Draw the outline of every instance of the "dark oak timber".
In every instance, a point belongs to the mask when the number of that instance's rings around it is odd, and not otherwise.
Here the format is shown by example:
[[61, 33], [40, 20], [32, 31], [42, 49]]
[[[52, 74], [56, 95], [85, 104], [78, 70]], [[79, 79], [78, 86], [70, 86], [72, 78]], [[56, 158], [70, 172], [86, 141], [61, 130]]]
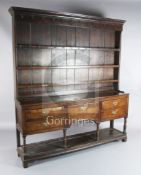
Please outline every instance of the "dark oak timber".
[[[18, 155], [22, 158], [23, 168], [27, 168], [29, 163], [46, 158], [72, 152], [118, 140], [127, 141], [127, 136], [126, 132], [128, 112], [128, 101], [129, 95], [119, 90], [120, 55], [121, 49], [121, 34], [125, 20], [111, 19], [79, 14], [54, 12], [45, 10], [32, 9], [16, 7], [11, 7], [9, 10], [12, 16], [13, 42], [14, 67], [15, 87], [16, 126], [17, 144]], [[62, 130], [62, 138], [53, 139], [37, 143], [28, 144], [26, 138], [31, 135], [48, 132], [58, 131]], [[86, 132], [69, 136], [67, 131], [71, 129], [73, 124], [80, 120], [87, 121], [96, 125], [96, 131]], [[123, 131], [115, 130], [115, 119], [124, 118]], [[110, 126], [106, 129], [102, 129], [100, 124], [105, 121], [110, 121]], [[20, 135], [23, 141], [21, 144]]]

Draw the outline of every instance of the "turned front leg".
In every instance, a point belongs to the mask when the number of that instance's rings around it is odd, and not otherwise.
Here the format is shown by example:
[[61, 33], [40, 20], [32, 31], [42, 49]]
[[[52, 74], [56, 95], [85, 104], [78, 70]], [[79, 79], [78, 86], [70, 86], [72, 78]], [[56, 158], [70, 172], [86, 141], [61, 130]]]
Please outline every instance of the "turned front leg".
[[114, 120], [110, 120], [110, 129], [113, 129], [114, 127]]
[[21, 146], [20, 139], [20, 133], [18, 129], [16, 129], [16, 133], [17, 141], [17, 148]]
[[126, 134], [127, 124], [127, 117], [125, 117], [124, 120], [123, 133]]
[[66, 149], [67, 145], [67, 137], [66, 133], [67, 129], [65, 128], [63, 129], [64, 141], [64, 146]]
[[23, 135], [23, 143], [24, 153], [26, 150], [26, 135]]
[[100, 123], [98, 121], [96, 124], [97, 127], [96, 132], [97, 141], [99, 141], [99, 135], [100, 137], [99, 131], [100, 133], [99, 128]]
[[[16, 138], [17, 144], [17, 148], [21, 146], [20, 139], [20, 132], [16, 126]], [[15, 110], [16, 112], [16, 125], [17, 123], [18, 113], [16, 108]]]

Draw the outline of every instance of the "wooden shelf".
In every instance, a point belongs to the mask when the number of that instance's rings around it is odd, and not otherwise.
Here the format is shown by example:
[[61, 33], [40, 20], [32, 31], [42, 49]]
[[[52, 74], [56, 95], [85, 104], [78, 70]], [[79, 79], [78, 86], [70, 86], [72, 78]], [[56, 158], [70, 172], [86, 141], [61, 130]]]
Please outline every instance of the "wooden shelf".
[[[64, 148], [64, 138], [58, 138], [47, 141], [44, 141], [35, 143], [27, 144], [25, 148], [26, 148], [26, 154], [24, 151], [24, 146], [19, 147], [18, 150], [18, 154], [22, 157], [24, 157], [24, 160], [27, 161], [31, 159], [33, 161], [39, 160], [45, 158], [50, 158], [50, 157], [62, 155], [66, 153], [71, 153], [80, 150], [93, 147], [111, 142], [120, 140], [127, 139], [127, 135], [120, 131], [116, 129], [105, 128], [100, 130], [100, 139], [101, 140], [97, 141], [97, 136], [96, 131], [92, 131], [83, 133], [80, 133], [75, 135], [71, 135], [67, 137], [69, 147], [67, 148], [68, 149]], [[39, 155], [39, 151], [40, 149], [40, 153]]]
[[89, 68], [119, 68], [119, 65], [83, 65], [79, 66], [19, 66], [18, 65], [17, 70], [25, 70], [36, 69], [34, 70], [39, 69], [74, 69]]
[[[53, 101], [52, 100], [55, 102], [71, 102], [73, 101], [91, 98], [100, 97], [111, 96], [118, 95], [124, 93], [121, 91], [112, 89], [106, 90], [105, 90], [102, 88], [95, 90], [84, 90], [73, 92], [73, 93], [69, 95], [66, 93], [60, 94], [59, 97], [57, 93], [53, 94], [54, 93], [44, 93], [34, 94], [34, 93], [26, 95], [27, 96], [19, 96], [18, 101], [23, 105], [33, 104], [45, 102], [49, 103]], [[48, 98], [48, 96], [50, 97], [52, 98]]]
[[112, 48], [108, 47], [109, 48], [103, 47], [81, 47], [75, 46], [77, 47], [63, 46], [54, 46], [44, 45], [40, 45], [26, 44], [17, 44], [16, 47], [19, 48], [32, 48], [47, 49], [67, 49], [65, 50], [69, 49], [78, 50], [78, 49], [83, 50], [87, 49], [90, 50], [98, 50], [113, 51], [120, 51], [120, 49], [118, 48], [114, 48], [110, 47]]
[[117, 80], [94, 80], [96, 81], [92, 81], [88, 82], [89, 81], [83, 82], [76, 82], [72, 84], [73, 83], [67, 84], [63, 83], [65, 84], [54, 84], [50, 83], [46, 84], [42, 83], [43, 84], [37, 83], [39, 84], [20, 84], [19, 83], [18, 88], [33, 88], [48, 87], [57, 87], [62, 86], [77, 85], [91, 84], [100, 83], [115, 83], [119, 81]]
[[88, 83], [111, 83], [118, 82], [118, 80], [97, 80], [93, 81]]

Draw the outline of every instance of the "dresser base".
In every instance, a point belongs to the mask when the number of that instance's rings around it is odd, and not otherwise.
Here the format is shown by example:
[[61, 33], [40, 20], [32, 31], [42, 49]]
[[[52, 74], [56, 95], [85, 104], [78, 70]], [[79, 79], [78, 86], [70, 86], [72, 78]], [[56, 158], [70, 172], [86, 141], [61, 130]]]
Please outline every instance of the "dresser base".
[[97, 131], [95, 131], [84, 133], [73, 135], [67, 137], [67, 147], [64, 146], [64, 138], [51, 139], [51, 140], [39, 142], [37, 143], [28, 144], [24, 147], [22, 146], [17, 149], [18, 153], [18, 154], [21, 158], [23, 163], [23, 167], [26, 168], [28, 167], [28, 164], [34, 162], [34, 161], [48, 158], [64, 154], [69, 153], [80, 150], [96, 146], [111, 142], [121, 140], [124, 142], [127, 140], [127, 135], [120, 131], [116, 129], [113, 129], [107, 128], [105, 129], [101, 129], [100, 132], [100, 138], [97, 142], [96, 132]]

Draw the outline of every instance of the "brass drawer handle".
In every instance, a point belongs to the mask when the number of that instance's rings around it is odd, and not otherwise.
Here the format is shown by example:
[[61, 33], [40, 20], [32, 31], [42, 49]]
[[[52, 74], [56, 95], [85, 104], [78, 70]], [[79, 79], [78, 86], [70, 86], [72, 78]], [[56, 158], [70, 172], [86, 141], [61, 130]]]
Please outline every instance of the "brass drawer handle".
[[83, 111], [86, 111], [88, 107], [88, 104], [84, 106], [82, 106], [79, 108]]
[[52, 118], [54, 117], [52, 116], [44, 116], [45, 118], [45, 122], [43, 122], [43, 125], [47, 127], [49, 124], [50, 126], [49, 120], [47, 119]]
[[43, 124], [46, 128], [48, 126], [48, 122], [44, 122]]
[[115, 106], [119, 103], [116, 101], [114, 101], [113, 104]]
[[49, 108], [43, 109], [42, 113], [44, 114], [48, 114], [50, 110], [51, 111], [59, 111], [63, 109], [65, 107], [57, 107], [55, 108]]
[[117, 108], [116, 110], [112, 111], [112, 114], [117, 114], [118, 110]]
[[48, 112], [49, 111], [43, 111], [42, 114], [46, 114], [47, 116]]

